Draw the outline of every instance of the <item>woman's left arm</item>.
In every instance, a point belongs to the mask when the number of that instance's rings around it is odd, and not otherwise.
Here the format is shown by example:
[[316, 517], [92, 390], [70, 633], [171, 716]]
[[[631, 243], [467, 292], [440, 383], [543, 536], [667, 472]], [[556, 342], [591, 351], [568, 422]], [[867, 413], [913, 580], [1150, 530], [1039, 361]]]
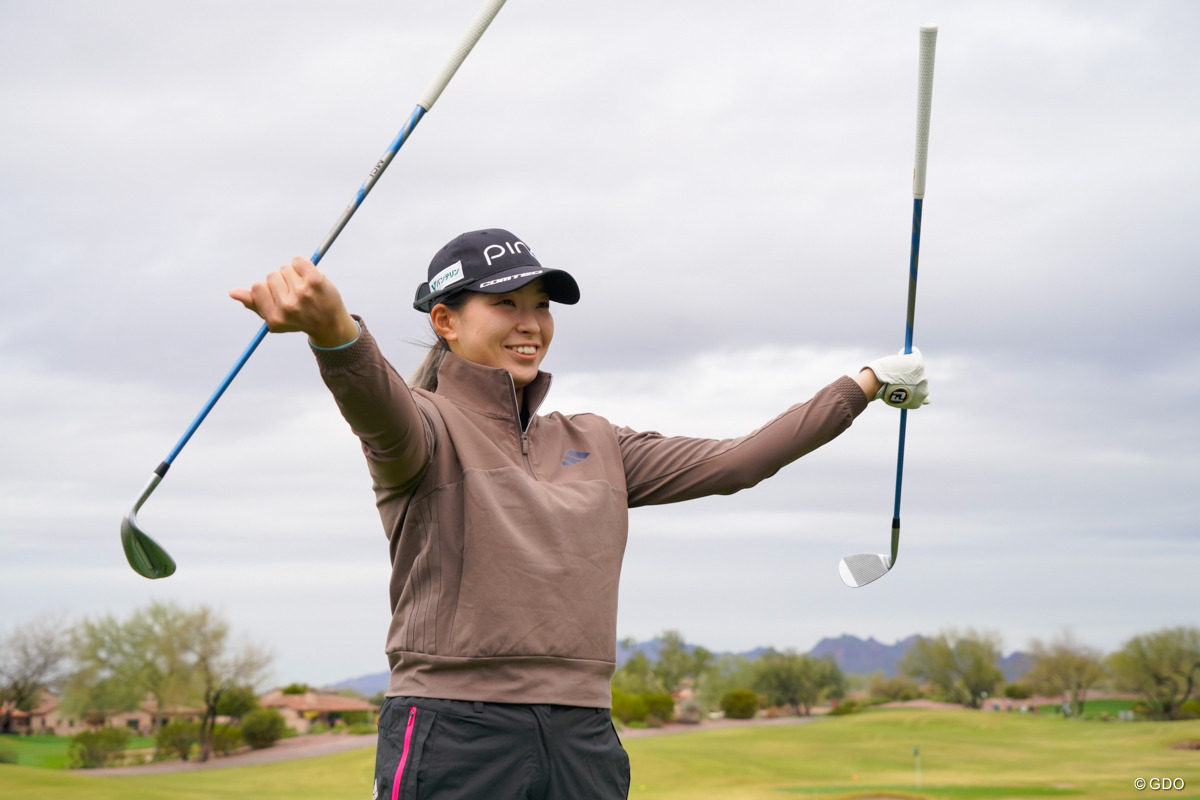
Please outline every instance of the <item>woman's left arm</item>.
[[855, 417], [863, 411], [881, 385], [869, 368], [854, 379], [843, 377], [821, 390], [809, 401], [792, 407], [778, 417], [747, 436], [722, 440], [667, 437], [651, 432], [636, 432], [626, 428], [616, 430], [625, 470], [629, 506], [671, 503], [714, 494], [730, 494], [757, 484], [783, 467], [833, 439], [849, 427]]

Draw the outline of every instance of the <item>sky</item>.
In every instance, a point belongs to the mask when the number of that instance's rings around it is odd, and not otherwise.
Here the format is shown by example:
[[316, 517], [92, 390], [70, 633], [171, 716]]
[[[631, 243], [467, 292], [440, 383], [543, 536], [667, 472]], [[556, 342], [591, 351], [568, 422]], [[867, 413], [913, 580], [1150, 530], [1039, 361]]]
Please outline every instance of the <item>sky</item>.
[[[899, 412], [875, 402], [842, 437], [741, 494], [631, 511], [617, 634], [645, 640], [669, 628], [712, 650], [808, 648], [841, 633], [888, 642], [968, 626], [1000, 634], [1006, 653], [1070, 629], [1081, 642], [1109, 652], [1136, 634], [1199, 622], [1200, 455], [1197, 263], [1200, 259], [1200, 5], [1180, 0], [1125, 2], [654, 2], [509, 2], [320, 265], [402, 374], [411, 374], [431, 336], [409, 303], [433, 252], [463, 230], [506, 227], [580, 282], [582, 302], [555, 308], [556, 338], [543, 366], [556, 377], [543, 411], [596, 412], [621, 425], [692, 437], [742, 436], [838, 377], [904, 345], [919, 26], [939, 25], [914, 343], [926, 354], [932, 404], [909, 414], [899, 563], [883, 580], [853, 591], [837, 577], [842, 556], [888, 549]], [[137, 517], [180, 564], [174, 577], [148, 582], [126, 565], [118, 528], [147, 481], [258, 328], [258, 319], [226, 296], [298, 255], [311, 255], [393, 138], [475, 14], [477, 2], [64, 2], [0, 1], [0, 233], [6, 246], [0, 302], [0, 634], [44, 614], [123, 617], [153, 601], [212, 606], [228, 618], [237, 641], [253, 641], [275, 654], [269, 683], [329, 683], [386, 669], [388, 549], [359, 448], [322, 384], [302, 334], [269, 335]]]

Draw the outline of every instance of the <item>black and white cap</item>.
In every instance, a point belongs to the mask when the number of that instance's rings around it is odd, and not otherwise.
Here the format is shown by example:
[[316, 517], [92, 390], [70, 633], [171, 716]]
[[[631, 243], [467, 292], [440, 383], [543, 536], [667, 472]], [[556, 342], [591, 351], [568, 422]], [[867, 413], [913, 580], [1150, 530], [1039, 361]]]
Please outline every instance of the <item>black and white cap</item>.
[[429, 265], [427, 280], [418, 287], [413, 304], [414, 309], [427, 313], [444, 298], [463, 290], [498, 294], [516, 290], [540, 277], [551, 301], [567, 304], [576, 304], [580, 297], [578, 285], [571, 275], [561, 270], [544, 268], [526, 244], [508, 231], [501, 229], [485, 229], [461, 234], [439, 250]]

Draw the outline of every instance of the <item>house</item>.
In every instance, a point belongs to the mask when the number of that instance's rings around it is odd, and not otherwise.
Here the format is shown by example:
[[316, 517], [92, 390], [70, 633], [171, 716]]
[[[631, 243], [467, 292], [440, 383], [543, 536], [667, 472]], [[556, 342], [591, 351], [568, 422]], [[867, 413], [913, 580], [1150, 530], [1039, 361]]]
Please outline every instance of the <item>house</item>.
[[[61, 710], [59, 698], [49, 691], [45, 691], [39, 704], [29, 712], [12, 711], [12, 732], [45, 735], [72, 736], [85, 730], [103, 726], [126, 727], [135, 735], [153, 735], [156, 703], [153, 696], [148, 694], [135, 710], [105, 716], [97, 714], [86, 714], [81, 717], [71, 717]], [[197, 709], [180, 706], [173, 706], [162, 709], [160, 716], [169, 721], [177, 718], [198, 720], [202, 712]]]
[[309, 732], [318, 722], [329, 728], [337, 722], [345, 719], [347, 714], [358, 716], [365, 712], [367, 722], [376, 723], [378, 708], [367, 700], [311, 690], [301, 694], [286, 694], [277, 689], [269, 692], [259, 699], [259, 706], [266, 708], [275, 708], [282, 714], [288, 727], [301, 734]]

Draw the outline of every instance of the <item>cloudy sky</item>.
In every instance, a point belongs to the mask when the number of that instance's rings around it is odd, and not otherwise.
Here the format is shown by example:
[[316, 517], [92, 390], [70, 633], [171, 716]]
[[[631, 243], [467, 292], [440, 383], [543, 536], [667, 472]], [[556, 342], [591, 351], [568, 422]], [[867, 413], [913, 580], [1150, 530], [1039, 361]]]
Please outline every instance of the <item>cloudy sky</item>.
[[[584, 301], [558, 310], [548, 410], [598, 412], [623, 425], [693, 436], [740, 436], [835, 378], [903, 345], [919, 25], [940, 25], [915, 340], [928, 357], [933, 405], [910, 415], [900, 564], [888, 577], [860, 591], [842, 586], [836, 568], [844, 554], [886, 550], [892, 508], [898, 412], [875, 403], [842, 438], [741, 495], [631, 512], [618, 634], [646, 639], [668, 627], [711, 649], [802, 648], [843, 633], [891, 641], [952, 626], [997, 630], [1009, 651], [1069, 626], [1081, 641], [1110, 651], [1134, 634], [1199, 621], [1200, 446], [1196, 268], [1200, 266], [1200, 5], [1188, 2], [692, 2], [512, 0], [321, 265], [403, 375], [419, 362], [428, 326], [408, 304], [432, 253], [461, 230], [506, 226], [580, 281]], [[42, 2], [0, 2], [0, 233], [6, 246], [0, 307], [0, 632], [45, 612], [123, 615], [155, 599], [216, 606], [240, 634], [273, 650], [276, 681], [330, 682], [385, 669], [387, 550], [358, 446], [327, 395], [301, 335], [269, 336], [138, 517], [180, 564], [175, 577], [151, 583], [128, 569], [119, 541], [119, 520], [259, 325], [225, 293], [316, 247], [404, 121], [478, 8], [476, 0], [255, 3]]]

